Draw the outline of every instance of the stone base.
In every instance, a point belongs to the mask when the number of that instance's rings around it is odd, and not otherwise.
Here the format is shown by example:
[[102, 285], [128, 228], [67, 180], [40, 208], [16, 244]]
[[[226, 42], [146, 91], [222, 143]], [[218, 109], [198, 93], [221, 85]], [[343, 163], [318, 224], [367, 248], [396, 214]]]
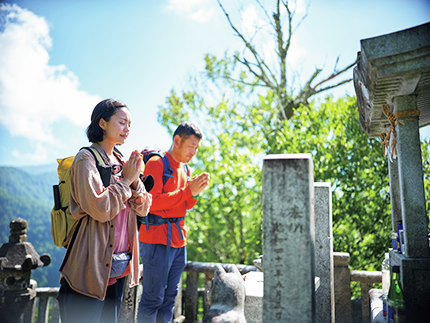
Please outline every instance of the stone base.
[[407, 258], [402, 254], [398, 254], [390, 250], [390, 260], [391, 266], [396, 265], [400, 266], [401, 284], [405, 299], [406, 314], [407, 322], [410, 323], [427, 322], [429, 317], [428, 310], [430, 306], [430, 258]]
[[264, 280], [264, 276], [263, 272], [250, 272], [242, 276], [244, 278], [246, 295], [245, 300], [245, 316], [247, 323], [261, 323], [263, 320], [263, 302]]
[[381, 298], [382, 294], [382, 290], [380, 289], [371, 289], [370, 291], [369, 289], [370, 307], [370, 311], [371, 311], [370, 315], [371, 323], [385, 323], [387, 322], [387, 318], [383, 316], [383, 302]]

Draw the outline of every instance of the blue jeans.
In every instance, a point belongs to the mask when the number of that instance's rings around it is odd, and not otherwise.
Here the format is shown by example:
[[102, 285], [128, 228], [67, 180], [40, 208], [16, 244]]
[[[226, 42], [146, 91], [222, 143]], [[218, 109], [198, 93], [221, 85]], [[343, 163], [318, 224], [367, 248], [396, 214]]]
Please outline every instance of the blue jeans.
[[57, 299], [59, 301], [61, 321], [63, 323], [68, 323], [101, 322], [117, 323], [120, 312], [124, 289], [125, 277], [124, 277], [117, 280], [115, 284], [108, 286], [105, 299], [101, 301], [95, 298], [83, 295], [73, 290], [64, 278], [61, 281], [61, 285]]
[[161, 244], [148, 244], [140, 242], [140, 255], [143, 265], [143, 273], [142, 282], [143, 290], [138, 312], [138, 323], [163, 323], [172, 322], [175, 298], [178, 292], [179, 284], [182, 272], [186, 265], [186, 247], [178, 248], [170, 248], [167, 288], [163, 287], [163, 279], [166, 255], [166, 246]]

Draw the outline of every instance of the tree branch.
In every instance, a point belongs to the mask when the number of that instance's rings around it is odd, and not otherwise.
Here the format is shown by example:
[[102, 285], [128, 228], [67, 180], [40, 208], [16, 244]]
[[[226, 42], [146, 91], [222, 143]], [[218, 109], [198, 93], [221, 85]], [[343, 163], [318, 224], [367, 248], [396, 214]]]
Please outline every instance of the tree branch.
[[[335, 65], [333, 73], [325, 79], [312, 86], [322, 69], [317, 69], [302, 88], [299, 90], [299, 94], [295, 96], [287, 94], [287, 57], [291, 42], [293, 32], [293, 27], [292, 22], [295, 11], [291, 11], [287, 0], [277, 0], [275, 9], [271, 20], [267, 11], [263, 6], [260, 0], [255, 0], [263, 12], [266, 18], [269, 18], [269, 23], [273, 28], [273, 35], [275, 39], [276, 45], [275, 51], [278, 57], [280, 70], [274, 70], [269, 68], [262, 56], [262, 52], [257, 50], [252, 43], [254, 36], [247, 39], [233, 24], [229, 16], [222, 5], [221, 0], [217, 0], [219, 5], [223, 11], [231, 27], [239, 38], [245, 43], [245, 49], [243, 53], [234, 56], [236, 60], [247, 68], [248, 72], [252, 74], [257, 80], [255, 83], [247, 82], [238, 78], [234, 78], [229, 75], [220, 76], [234, 82], [238, 82], [245, 85], [256, 86], [264, 86], [271, 90], [274, 94], [277, 102], [277, 111], [279, 118], [283, 120], [291, 118], [294, 114], [294, 110], [298, 108], [301, 104], [308, 104], [308, 99], [313, 95], [336, 87], [351, 81], [346, 80], [334, 85], [324, 87], [319, 89], [323, 84], [335, 78], [349, 69], [354, 66], [356, 61], [338, 72], [337, 69], [338, 58]], [[251, 63], [244, 56], [246, 50], [250, 51], [253, 58]], [[285, 7], [287, 13], [285, 18], [281, 16], [281, 5]], [[283, 19], [288, 26], [288, 32], [283, 31]], [[307, 12], [301, 19], [295, 30], [307, 16]]]
[[246, 66], [251, 73], [259, 79], [266, 84], [266, 86], [272, 89], [274, 89], [277, 87], [274, 87], [272, 83], [269, 81], [267, 77], [264, 73], [264, 71], [263, 70], [261, 75], [256, 73], [250, 66], [253, 63], [248, 62], [245, 58], [243, 61], [236, 55], [234, 57], [241, 63]]
[[343, 73], [352, 67], [357, 63], [357, 59], [356, 61], [348, 66], [342, 70], [338, 72], [335, 72], [326, 79], [320, 82], [311, 88], [313, 90], [315, 90], [317, 87], [326, 82]]
[[323, 69], [317, 69], [305, 85], [301, 91], [302, 93], [305, 90], [310, 89], [314, 90], [315, 89], [310, 86], [312, 82], [318, 75], [322, 70]]
[[271, 19], [267, 11], [264, 7], [259, 0], [255, 0], [259, 5], [260, 7], [264, 12], [267, 18], [270, 25], [275, 29], [275, 27], [271, 21]]
[[347, 79], [349, 80], [345, 80], [335, 85], [329, 86], [315, 91], [313, 94], [321, 93], [322, 92], [330, 89], [335, 88], [343, 84], [345, 84], [353, 80], [351, 79]]
[[[310, 1], [307, 5], [306, 9], [306, 13], [305, 14], [296, 25], [293, 31], [291, 32], [294, 33], [305, 19], [307, 17], [310, 3]], [[285, 3], [284, 4], [285, 6]]]
[[[279, 0], [277, 2], [277, 12], [273, 13], [273, 17], [275, 24], [275, 29], [277, 37], [278, 49], [278, 54], [280, 61], [280, 73], [281, 71], [280, 80], [280, 87], [285, 89], [286, 87], [287, 82], [286, 77], [286, 57], [288, 49], [289, 44], [288, 43], [290, 39], [287, 40], [287, 44], [284, 50], [284, 45], [283, 34], [281, 25], [280, 21], [280, 17]], [[289, 19], [289, 24], [292, 21]], [[289, 17], [290, 18], [290, 14], [289, 13]]]
[[[227, 19], [231, 27], [236, 33], [238, 37], [242, 39], [248, 49], [250, 50], [256, 61], [261, 73], [261, 76], [264, 76], [263, 82], [267, 84], [271, 88], [276, 88], [278, 85], [276, 81], [276, 77], [275, 77], [270, 69], [264, 61], [260, 56], [256, 50], [236, 28], [232, 23], [228, 14], [220, 2], [220, 0], [217, 0]], [[251, 72], [258, 77], [261, 77], [257, 73], [253, 71], [246, 59], [242, 60], [238, 59], [238, 61], [248, 67]], [[274, 85], [270, 81], [266, 74], [266, 70], [268, 71], [276, 84]]]
[[[292, 31], [292, 21], [293, 15], [290, 10], [288, 6], [288, 3], [284, 2], [283, 3], [283, 4], [287, 11], [288, 15], [288, 28], [289, 26], [288, 34], [288, 38], [286, 42], [285, 49], [284, 47], [285, 55], [286, 55], [289, 49], [291, 43]], [[279, 11], [279, 0], [278, 2], [278, 13]]]
[[262, 80], [258, 79], [256, 82], [252, 83], [247, 82], [233, 78], [229, 76], [221, 76], [222, 78], [235, 82], [240, 83], [244, 85], [255, 86], [267, 87], [268, 86], [264, 84], [260, 84], [258, 83]]

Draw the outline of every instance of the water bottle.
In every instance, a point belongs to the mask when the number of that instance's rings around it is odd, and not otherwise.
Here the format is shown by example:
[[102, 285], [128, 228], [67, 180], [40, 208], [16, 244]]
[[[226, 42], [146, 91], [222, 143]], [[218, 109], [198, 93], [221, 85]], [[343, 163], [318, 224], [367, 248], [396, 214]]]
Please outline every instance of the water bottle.
[[396, 232], [392, 232], [391, 236], [392, 242], [393, 251], [397, 253], [398, 252], [397, 243], [397, 236], [398, 236]]
[[402, 220], [398, 220], [396, 223], [397, 229], [397, 249], [399, 254], [405, 253], [404, 252], [404, 246], [402, 246], [403, 234], [403, 227]]
[[387, 315], [387, 298], [389, 290], [390, 284], [390, 268], [389, 253], [385, 253], [385, 257], [382, 263], [382, 290], [383, 310], [383, 316], [386, 317]]
[[388, 323], [406, 323], [406, 315], [404, 298], [400, 283], [400, 266], [391, 266], [391, 279], [390, 286], [387, 299], [388, 311], [387, 316], [388, 314]]

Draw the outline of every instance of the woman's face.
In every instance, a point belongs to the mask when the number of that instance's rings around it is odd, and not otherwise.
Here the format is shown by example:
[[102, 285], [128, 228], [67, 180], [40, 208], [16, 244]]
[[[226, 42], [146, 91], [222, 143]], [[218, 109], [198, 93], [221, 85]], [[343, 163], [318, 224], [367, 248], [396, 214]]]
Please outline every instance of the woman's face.
[[104, 131], [104, 137], [103, 141], [108, 141], [114, 145], [119, 144], [124, 144], [126, 139], [129, 134], [129, 129], [131, 125], [131, 116], [129, 110], [124, 107], [118, 109], [114, 115], [107, 122], [103, 119], [101, 119], [99, 125]]

